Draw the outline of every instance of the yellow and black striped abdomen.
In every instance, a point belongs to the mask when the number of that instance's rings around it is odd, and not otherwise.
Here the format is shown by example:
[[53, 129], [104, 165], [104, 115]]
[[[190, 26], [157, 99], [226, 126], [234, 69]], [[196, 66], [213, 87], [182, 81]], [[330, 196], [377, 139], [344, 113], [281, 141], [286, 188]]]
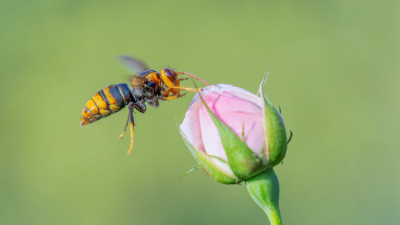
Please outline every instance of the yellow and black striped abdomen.
[[132, 95], [129, 86], [125, 83], [119, 83], [121, 84], [112, 85], [108, 86], [95, 94], [86, 104], [81, 114], [81, 126], [83, 126], [96, 121], [104, 117], [106, 117], [120, 110], [126, 106], [130, 102], [136, 102], [134, 97]]

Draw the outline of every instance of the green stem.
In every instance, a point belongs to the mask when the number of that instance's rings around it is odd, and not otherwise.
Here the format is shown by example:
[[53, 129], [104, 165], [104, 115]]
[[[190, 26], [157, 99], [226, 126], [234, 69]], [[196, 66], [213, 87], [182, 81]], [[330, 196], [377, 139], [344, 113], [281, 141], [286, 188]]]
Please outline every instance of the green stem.
[[264, 210], [268, 217], [271, 225], [282, 225], [282, 221], [279, 208], [279, 184], [278, 179], [273, 169], [269, 169], [269, 170], [262, 173], [246, 181], [246, 186], [249, 193], [252, 198], [260, 208]]

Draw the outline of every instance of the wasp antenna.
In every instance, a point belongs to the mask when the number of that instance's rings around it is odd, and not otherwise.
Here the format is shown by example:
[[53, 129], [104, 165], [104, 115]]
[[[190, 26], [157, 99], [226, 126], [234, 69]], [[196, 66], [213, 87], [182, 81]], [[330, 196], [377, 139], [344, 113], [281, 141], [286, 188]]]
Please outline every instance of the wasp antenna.
[[195, 75], [185, 72], [177, 72], [178, 76], [179, 74], [183, 74], [193, 78], [197, 80], [198, 80], [203, 83], [207, 86], [211, 85], [210, 84], [201, 78]]

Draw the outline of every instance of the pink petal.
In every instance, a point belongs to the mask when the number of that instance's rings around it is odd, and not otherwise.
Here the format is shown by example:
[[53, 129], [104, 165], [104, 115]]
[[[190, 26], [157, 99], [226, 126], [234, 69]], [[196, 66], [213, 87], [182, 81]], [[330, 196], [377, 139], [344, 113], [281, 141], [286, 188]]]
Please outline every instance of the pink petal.
[[201, 133], [200, 125], [199, 112], [200, 105], [198, 104], [194, 104], [189, 107], [189, 108], [181, 125], [180, 126], [181, 131], [185, 136], [186, 137], [188, 142], [192, 144], [194, 148], [203, 152], [205, 152], [204, 147], [202, 140]]

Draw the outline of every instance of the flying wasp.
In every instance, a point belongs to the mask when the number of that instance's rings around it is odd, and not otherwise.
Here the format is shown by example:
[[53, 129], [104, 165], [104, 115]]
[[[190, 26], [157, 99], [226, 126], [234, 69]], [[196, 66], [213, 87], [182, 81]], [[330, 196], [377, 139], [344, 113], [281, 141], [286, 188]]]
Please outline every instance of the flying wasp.
[[137, 74], [131, 80], [131, 84], [132, 88], [125, 83], [121, 83], [107, 86], [95, 94], [85, 105], [81, 114], [81, 120], [80, 125], [84, 126], [115, 113], [128, 106], [129, 112], [127, 121], [124, 129], [119, 139], [122, 139], [129, 124], [131, 140], [129, 149], [127, 153], [128, 155], [132, 152], [134, 140], [134, 119], [133, 115], [134, 109], [142, 113], [146, 112], [146, 102], [151, 106], [155, 108], [159, 107], [159, 100], [172, 100], [183, 96], [180, 91], [198, 92], [202, 88], [192, 88], [180, 86], [180, 81], [185, 80], [190, 78], [178, 78], [178, 75], [184, 75], [198, 80], [208, 86], [209, 84], [199, 77], [189, 73], [183, 72], [178, 72], [169, 68], [164, 68], [159, 72], [149, 69], [146, 64], [134, 58], [127, 56], [120, 56], [119, 59], [125, 67]]

